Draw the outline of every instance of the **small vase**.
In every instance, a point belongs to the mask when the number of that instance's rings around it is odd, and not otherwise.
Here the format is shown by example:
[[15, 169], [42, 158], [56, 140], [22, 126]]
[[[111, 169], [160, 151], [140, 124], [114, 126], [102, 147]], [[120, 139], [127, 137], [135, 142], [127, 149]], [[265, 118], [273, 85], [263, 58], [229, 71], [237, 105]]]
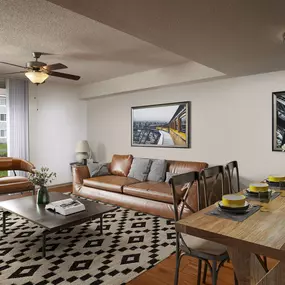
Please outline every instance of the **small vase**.
[[49, 195], [48, 190], [46, 186], [41, 186], [39, 190], [38, 189], [37, 198], [37, 204], [48, 204], [49, 202]]

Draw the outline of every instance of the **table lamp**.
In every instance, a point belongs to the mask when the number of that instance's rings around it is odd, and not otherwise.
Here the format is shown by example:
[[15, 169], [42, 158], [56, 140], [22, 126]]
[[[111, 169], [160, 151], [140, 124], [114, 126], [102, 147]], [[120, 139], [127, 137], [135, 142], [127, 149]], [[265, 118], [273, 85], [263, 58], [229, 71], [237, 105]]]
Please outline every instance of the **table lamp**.
[[87, 140], [82, 140], [77, 143], [75, 153], [76, 151], [76, 161], [80, 163], [82, 163], [89, 158], [89, 156], [90, 148], [88, 143]]

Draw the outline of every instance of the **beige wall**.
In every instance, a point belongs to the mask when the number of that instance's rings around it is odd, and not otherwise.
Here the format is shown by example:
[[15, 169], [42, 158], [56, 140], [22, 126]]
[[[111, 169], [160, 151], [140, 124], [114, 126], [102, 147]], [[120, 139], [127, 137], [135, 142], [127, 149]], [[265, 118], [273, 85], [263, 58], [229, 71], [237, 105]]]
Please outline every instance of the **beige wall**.
[[29, 123], [30, 159], [38, 168], [44, 166], [57, 173], [57, 178], [52, 184], [59, 184], [71, 182], [72, 178], [69, 163], [75, 160], [75, 147], [78, 140], [86, 139], [86, 102], [78, 100], [78, 96], [77, 89], [73, 86], [48, 82], [38, 86], [30, 84], [29, 92], [30, 98]]
[[[114, 153], [125, 154], [130, 153], [135, 156], [181, 160], [205, 161], [212, 165], [217, 164], [223, 164], [231, 160], [238, 160], [240, 167], [240, 171], [245, 183], [249, 180], [258, 181], [271, 173], [285, 173], [285, 153], [271, 152], [271, 134], [272, 114], [271, 107], [272, 97], [271, 92], [285, 90], [285, 71], [265, 74], [229, 79], [223, 79], [212, 82], [162, 88], [107, 97], [87, 101], [87, 131], [88, 139], [97, 159], [101, 161], [109, 161]], [[135, 106], [188, 100], [192, 102], [191, 129], [192, 148], [188, 149], [171, 149], [139, 147], [131, 147], [131, 107]]]

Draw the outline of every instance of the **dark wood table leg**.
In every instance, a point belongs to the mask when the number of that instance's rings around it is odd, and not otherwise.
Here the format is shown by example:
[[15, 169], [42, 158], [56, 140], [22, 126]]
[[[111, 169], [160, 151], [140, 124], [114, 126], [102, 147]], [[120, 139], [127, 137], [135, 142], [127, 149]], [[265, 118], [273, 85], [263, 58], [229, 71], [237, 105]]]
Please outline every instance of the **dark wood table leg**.
[[2, 213], [3, 223], [2, 225], [3, 233], [6, 234], [6, 220], [7, 212], [3, 211]]
[[104, 234], [103, 233], [103, 215], [101, 215], [100, 218], [100, 235]]
[[46, 238], [47, 232], [45, 231], [43, 232], [42, 241], [42, 255], [45, 259], [46, 255]]

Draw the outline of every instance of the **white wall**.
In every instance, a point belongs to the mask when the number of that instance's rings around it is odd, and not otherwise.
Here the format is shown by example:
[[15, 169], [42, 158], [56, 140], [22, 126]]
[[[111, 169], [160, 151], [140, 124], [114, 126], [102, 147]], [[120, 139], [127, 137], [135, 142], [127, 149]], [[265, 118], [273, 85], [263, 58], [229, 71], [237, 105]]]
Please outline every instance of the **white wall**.
[[38, 86], [31, 84], [29, 85], [30, 93], [29, 132], [30, 140], [30, 159], [38, 168], [42, 166], [48, 167], [53, 171], [57, 173], [57, 178], [53, 184], [59, 184], [71, 182], [71, 173], [69, 163], [74, 161], [75, 158], [74, 153], [76, 144], [78, 140], [86, 139], [86, 102], [79, 101], [76, 87], [68, 85], [58, 84], [49, 82]]
[[80, 98], [85, 99], [90, 99], [102, 96], [107, 96], [111, 94], [116, 94], [141, 90], [166, 86], [188, 82], [207, 80], [219, 77], [225, 76], [225, 74], [195, 62], [191, 61], [186, 63], [173, 65], [166, 67], [144, 71], [111, 79], [104, 81], [92, 83], [84, 86], [80, 89]]
[[[258, 181], [271, 173], [285, 173], [285, 153], [272, 152], [271, 140], [272, 124], [272, 92], [285, 90], [285, 72], [272, 73], [229, 79], [223, 79], [212, 82], [169, 87], [100, 98], [88, 101], [87, 114], [87, 131], [89, 143], [98, 160], [109, 161], [114, 153], [125, 154], [130, 153], [136, 156], [143, 157], [162, 158], [178, 160], [205, 161], [212, 165], [225, 163], [231, 160], [238, 160], [243, 181]], [[192, 148], [188, 149], [169, 149], [146, 147], [131, 147], [131, 107], [135, 106], [188, 100], [192, 102], [191, 129]]]

